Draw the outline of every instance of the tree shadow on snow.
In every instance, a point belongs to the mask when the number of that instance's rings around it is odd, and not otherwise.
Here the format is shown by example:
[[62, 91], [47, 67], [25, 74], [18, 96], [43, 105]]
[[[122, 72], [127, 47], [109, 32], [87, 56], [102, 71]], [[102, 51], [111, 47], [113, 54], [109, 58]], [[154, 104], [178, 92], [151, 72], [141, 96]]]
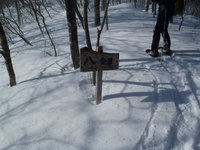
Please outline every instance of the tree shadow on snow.
[[174, 89], [165, 89], [167, 90], [162, 90], [158, 93], [155, 93], [155, 91], [151, 92], [147, 91], [148, 92], [134, 92], [118, 93], [104, 96], [103, 99], [104, 101], [118, 98], [122, 98], [131, 100], [131, 98], [134, 102], [134, 97], [145, 97], [141, 102], [145, 103], [148, 102], [164, 103], [165, 102], [175, 102], [177, 104], [183, 104], [187, 103], [187, 99], [190, 95], [192, 93], [188, 92], [190, 91], [178, 92]]
[[[107, 101], [108, 100], [122, 98], [126, 100], [134, 101], [134, 97], [146, 97], [142, 100], [141, 101], [142, 103], [149, 102], [161, 103], [168, 102], [175, 102], [175, 104], [182, 104], [187, 103], [188, 99], [188, 98], [191, 94], [191, 92], [189, 91], [178, 91], [178, 89], [174, 88], [174, 87], [173, 83], [169, 82], [162, 83], [157, 83], [153, 77], [151, 82], [147, 81], [149, 80], [141, 81], [130, 81], [130, 79], [134, 80], [134, 73], [137, 72], [141, 72], [141, 75], [145, 70], [147, 74], [154, 71], [161, 71], [160, 68], [161, 68], [160, 63], [157, 63], [153, 64], [153, 62], [157, 62], [157, 60], [150, 58], [139, 58], [137, 59], [123, 59], [119, 61], [122, 62], [130, 62], [130, 64], [120, 65], [119, 69], [117, 70], [127, 72], [130, 74], [128, 78], [123, 80], [105, 80], [102, 82], [106, 83], [119, 84], [123, 84], [124, 88], [118, 93], [103, 96], [103, 100]], [[138, 92], [138, 89], [137, 92], [126, 92], [127, 87], [132, 85], [136, 87], [136, 88], [139, 87], [143, 90]], [[150, 79], [152, 75], [147, 75], [148, 79], [150, 76]], [[148, 89], [144, 90], [143, 87]], [[154, 90], [149, 90], [149, 88], [153, 89]], [[137, 67], [134, 68], [135, 64]]]
[[194, 65], [198, 65], [200, 62], [200, 50], [174, 50], [175, 56], [181, 56], [179, 57], [184, 58], [185, 61], [190, 63]]

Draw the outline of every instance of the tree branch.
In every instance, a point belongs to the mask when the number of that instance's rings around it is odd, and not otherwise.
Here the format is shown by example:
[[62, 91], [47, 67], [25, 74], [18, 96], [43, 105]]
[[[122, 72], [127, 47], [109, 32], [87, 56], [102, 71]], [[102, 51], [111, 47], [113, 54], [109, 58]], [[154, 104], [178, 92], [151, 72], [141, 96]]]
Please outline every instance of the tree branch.
[[97, 33], [98, 31], [97, 40], [96, 47], [98, 47], [100, 42], [100, 36], [104, 26], [107, 16], [108, 12], [108, 8], [110, 1], [111, 0], [107, 0], [109, 1], [107, 2], [105, 11], [103, 20], [99, 31], [99, 29], [96, 30], [98, 30]]
[[84, 29], [85, 29], [84, 24], [83, 18], [77, 6], [77, 3], [75, 6], [75, 11], [80, 21], [83, 28]]

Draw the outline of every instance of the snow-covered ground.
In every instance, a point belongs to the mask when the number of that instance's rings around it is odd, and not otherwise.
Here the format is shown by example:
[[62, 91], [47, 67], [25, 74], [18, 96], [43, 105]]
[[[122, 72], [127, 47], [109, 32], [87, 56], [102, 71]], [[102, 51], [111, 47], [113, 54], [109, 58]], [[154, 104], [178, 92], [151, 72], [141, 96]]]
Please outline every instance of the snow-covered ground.
[[[50, 25], [51, 32], [56, 43], [59, 57], [48, 56], [45, 52], [54, 53], [51, 45], [46, 40], [46, 48], [44, 39], [41, 35], [34, 23], [24, 26], [25, 36], [30, 39], [34, 46], [30, 47], [25, 44], [17, 37], [14, 38], [15, 44], [10, 45], [17, 81], [17, 85], [11, 88], [8, 85], [8, 76], [4, 65], [0, 63], [0, 150], [171, 150], [200, 150], [200, 29], [194, 27], [199, 21], [191, 16], [186, 16], [180, 33], [178, 30], [180, 20], [179, 16], [174, 18], [174, 23], [169, 25], [169, 30], [175, 55], [174, 57], [163, 56], [164, 61], [160, 62], [145, 54], [145, 49], [150, 47], [152, 39], [153, 29], [155, 22], [151, 13], [147, 13], [140, 9], [135, 9], [132, 4], [122, 4], [115, 6], [111, 6], [109, 10], [109, 31], [104, 30], [101, 37], [101, 43], [104, 47], [104, 52], [116, 52], [120, 53], [119, 69], [112, 71], [103, 71], [103, 103], [99, 105], [95, 105], [95, 87], [91, 85], [91, 73], [82, 73], [78, 70], [73, 70], [69, 47], [67, 25], [64, 11], [52, 12], [54, 20], [47, 20]], [[95, 49], [96, 33], [96, 29], [92, 25], [93, 17], [91, 13], [90, 18], [90, 30], [93, 46]], [[79, 41], [80, 47], [85, 46], [84, 33], [80, 26], [79, 31]], [[3, 61], [2, 56], [0, 60]]]

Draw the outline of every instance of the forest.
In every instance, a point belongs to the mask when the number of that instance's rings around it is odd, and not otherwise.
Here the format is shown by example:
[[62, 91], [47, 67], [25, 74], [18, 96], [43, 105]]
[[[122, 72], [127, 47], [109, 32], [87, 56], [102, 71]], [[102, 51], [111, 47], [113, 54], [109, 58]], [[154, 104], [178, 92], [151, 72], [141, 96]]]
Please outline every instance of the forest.
[[[171, 49], [174, 55], [168, 56], [159, 49], [160, 57], [151, 57], [144, 51], [150, 48], [157, 22], [159, 6], [150, 0], [0, 0], [0, 150], [200, 150], [200, 48], [200, 0], [180, 0], [175, 5], [176, 11], [168, 26], [168, 31], [171, 38]], [[111, 68], [105, 68], [97, 71], [81, 68], [81, 64], [97, 64], [96, 59], [102, 64], [117, 64]], [[101, 76], [101, 90], [93, 84], [97, 75]], [[97, 91], [101, 92], [101, 103], [96, 102]], [[159, 48], [164, 45], [164, 41], [160, 38]], [[99, 60], [99, 55], [109, 56]], [[83, 53], [87, 59], [82, 62]], [[95, 59], [91, 58], [94, 53]]]
[[[74, 68], [79, 68], [79, 47], [77, 35], [77, 26], [82, 26], [85, 32], [85, 39], [87, 47], [92, 49], [88, 24], [88, 12], [94, 14], [93, 22], [95, 27], [101, 26], [102, 29], [106, 21], [108, 31], [108, 20], [106, 14], [106, 6], [108, 10], [109, 5], [117, 5], [123, 3], [134, 3], [134, 7], [137, 8], [136, 6], [143, 7], [147, 13], [151, 4], [151, 9], [153, 14], [155, 15], [158, 7], [149, 0], [100, 0], [77, 0], [73, 1], [69, 0], [58, 0], [54, 1], [48, 0], [6, 0], [8, 1], [0, 0], [0, 18], [1, 40], [1, 45], [2, 49], [0, 52], [4, 59], [10, 80], [10, 86], [16, 85], [16, 79], [14, 69], [12, 63], [12, 58], [10, 57], [10, 53], [8, 41], [11, 45], [13, 42], [12, 35], [18, 35], [22, 41], [31, 46], [34, 45], [29, 41], [32, 39], [27, 39], [25, 34], [22, 28], [23, 24], [29, 23], [33, 21], [37, 23], [38, 29], [43, 37], [47, 37], [52, 46], [52, 51], [45, 53], [51, 56], [57, 56], [57, 52], [55, 43], [52, 37], [52, 33], [48, 27], [52, 25], [46, 23], [46, 18], [50, 18], [53, 20], [49, 11], [51, 8], [54, 12], [58, 11], [53, 9], [53, 4], [54, 6], [56, 2], [62, 9], [66, 10], [66, 18], [68, 22], [68, 26], [70, 45], [70, 49]], [[180, 24], [179, 29], [180, 30], [183, 20], [183, 15], [191, 15], [199, 17], [200, 11], [200, 1], [196, 0], [184, 0], [184, 11], [178, 12], [178, 15], [182, 16], [182, 20]], [[100, 11], [105, 11], [104, 19], [101, 18]], [[99, 38], [97, 41], [97, 47]], [[101, 20], [103, 21], [101, 25]]]

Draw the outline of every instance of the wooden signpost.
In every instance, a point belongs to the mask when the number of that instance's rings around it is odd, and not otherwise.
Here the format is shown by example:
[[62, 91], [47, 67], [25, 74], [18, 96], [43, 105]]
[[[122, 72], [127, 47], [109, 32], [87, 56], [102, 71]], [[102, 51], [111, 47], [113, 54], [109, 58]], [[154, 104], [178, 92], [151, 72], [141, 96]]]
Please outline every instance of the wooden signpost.
[[102, 82], [103, 70], [113, 70], [118, 69], [119, 65], [119, 53], [104, 53], [103, 51], [103, 47], [97, 47], [97, 51], [94, 51], [88, 48], [88, 47], [84, 47], [80, 49], [80, 71], [83, 72], [95, 71], [96, 77], [96, 104], [100, 104], [102, 101]]
[[81, 64], [80, 68], [81, 72], [97, 71], [100, 70], [113, 70], [118, 69], [119, 61], [119, 53], [103, 53], [103, 49], [100, 46], [98, 52], [92, 50], [87, 47], [83, 47], [85, 48], [81, 48], [80, 53], [80, 66]]

